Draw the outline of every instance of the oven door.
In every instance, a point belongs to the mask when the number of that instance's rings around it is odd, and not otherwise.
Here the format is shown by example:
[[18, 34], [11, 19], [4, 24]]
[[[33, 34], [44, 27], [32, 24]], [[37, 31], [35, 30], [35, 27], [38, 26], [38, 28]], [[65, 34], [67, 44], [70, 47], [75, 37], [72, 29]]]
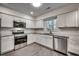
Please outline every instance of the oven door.
[[27, 46], [27, 36], [25, 37], [19, 37], [15, 38], [15, 48], [14, 49], [16, 50], [24, 47]]
[[27, 36], [19, 36], [15, 37], [15, 45], [16, 45], [27, 42]]

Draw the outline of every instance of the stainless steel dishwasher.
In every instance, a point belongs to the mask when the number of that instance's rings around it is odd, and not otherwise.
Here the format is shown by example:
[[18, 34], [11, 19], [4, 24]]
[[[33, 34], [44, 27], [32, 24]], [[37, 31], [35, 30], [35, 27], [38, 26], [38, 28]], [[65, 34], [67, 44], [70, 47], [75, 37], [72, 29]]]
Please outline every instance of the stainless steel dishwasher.
[[68, 37], [62, 36], [54, 35], [54, 50], [58, 51], [62, 53], [67, 54], [67, 41]]

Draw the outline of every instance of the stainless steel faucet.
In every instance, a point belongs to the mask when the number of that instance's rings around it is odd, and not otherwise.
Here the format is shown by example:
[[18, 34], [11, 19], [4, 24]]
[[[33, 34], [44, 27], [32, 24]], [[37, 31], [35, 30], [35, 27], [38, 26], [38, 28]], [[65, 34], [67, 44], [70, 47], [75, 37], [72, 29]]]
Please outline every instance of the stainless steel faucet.
[[49, 28], [49, 33], [52, 34], [52, 30], [50, 29]]

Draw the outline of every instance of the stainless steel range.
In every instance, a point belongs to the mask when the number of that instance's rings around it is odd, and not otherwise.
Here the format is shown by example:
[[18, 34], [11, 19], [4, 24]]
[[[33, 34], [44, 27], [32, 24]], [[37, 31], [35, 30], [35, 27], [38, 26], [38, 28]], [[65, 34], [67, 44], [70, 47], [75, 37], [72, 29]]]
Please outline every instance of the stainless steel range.
[[16, 30], [14, 31], [13, 32], [15, 41], [14, 45], [15, 43], [15, 49], [18, 49], [23, 47], [27, 45], [27, 36], [28, 35], [24, 34], [24, 30]]

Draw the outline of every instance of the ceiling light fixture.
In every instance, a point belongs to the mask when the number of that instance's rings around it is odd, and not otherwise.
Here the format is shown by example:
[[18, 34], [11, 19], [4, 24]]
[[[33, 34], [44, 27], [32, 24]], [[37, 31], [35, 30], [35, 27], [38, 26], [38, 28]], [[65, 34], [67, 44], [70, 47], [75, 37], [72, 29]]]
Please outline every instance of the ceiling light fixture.
[[29, 13], [32, 15], [35, 13], [32, 11]]
[[35, 2], [31, 4], [35, 7], [39, 7], [43, 4]]

